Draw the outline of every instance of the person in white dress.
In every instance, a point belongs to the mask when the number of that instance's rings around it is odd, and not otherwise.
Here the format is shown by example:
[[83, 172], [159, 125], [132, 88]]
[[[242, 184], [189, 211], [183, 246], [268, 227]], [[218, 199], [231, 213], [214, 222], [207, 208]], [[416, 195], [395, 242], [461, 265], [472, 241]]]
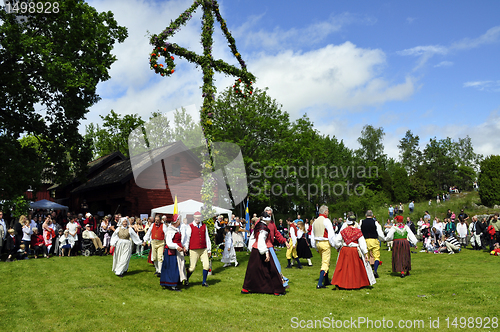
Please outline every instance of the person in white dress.
[[132, 241], [137, 245], [142, 244], [142, 241], [132, 227], [129, 226], [128, 219], [129, 218], [125, 217], [120, 220], [121, 225], [116, 229], [111, 238], [111, 246], [114, 247], [112, 271], [119, 277], [123, 278], [123, 274], [128, 271], [129, 264], [132, 253]]
[[225, 244], [224, 249], [223, 256], [221, 260], [222, 263], [225, 263], [223, 267], [227, 267], [231, 265], [231, 263], [235, 263], [235, 267], [239, 265], [238, 264], [235, 249], [233, 243], [233, 233], [232, 235], [233, 228], [232, 226], [229, 226], [225, 227]]

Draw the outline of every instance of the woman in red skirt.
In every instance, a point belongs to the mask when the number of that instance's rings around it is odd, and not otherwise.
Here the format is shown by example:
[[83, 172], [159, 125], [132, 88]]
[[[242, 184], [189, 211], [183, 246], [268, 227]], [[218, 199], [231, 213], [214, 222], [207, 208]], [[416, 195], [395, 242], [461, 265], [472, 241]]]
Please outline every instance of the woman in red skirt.
[[353, 226], [356, 219], [353, 214], [348, 219], [346, 228], [340, 232], [340, 236], [337, 236], [335, 240], [335, 248], [341, 247], [331, 284], [343, 289], [357, 289], [372, 285], [376, 282], [373, 273], [369, 264], [365, 261], [364, 256], [368, 253], [366, 242], [360, 229]]
[[400, 274], [401, 278], [404, 278], [405, 276], [410, 274], [411, 266], [410, 245], [409, 240], [414, 245], [416, 250], [418, 250], [417, 245], [418, 240], [408, 226], [403, 223], [403, 216], [400, 215], [395, 217], [396, 224], [390, 228], [385, 241], [393, 241], [392, 262], [392, 271]]

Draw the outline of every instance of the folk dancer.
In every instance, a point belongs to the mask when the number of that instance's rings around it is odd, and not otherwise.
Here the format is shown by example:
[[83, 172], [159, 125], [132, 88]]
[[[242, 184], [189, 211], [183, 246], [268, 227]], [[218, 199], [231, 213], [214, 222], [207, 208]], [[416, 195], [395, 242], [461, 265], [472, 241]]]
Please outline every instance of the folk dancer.
[[335, 245], [335, 240], [336, 236], [331, 222], [328, 218], [328, 208], [326, 205], [322, 205], [319, 210], [319, 217], [314, 221], [311, 233], [311, 246], [317, 250], [321, 257], [322, 263], [318, 283], [316, 287], [317, 289], [326, 288], [327, 285], [330, 285], [330, 281], [328, 275], [330, 265], [331, 251], [331, 247]]
[[415, 246], [418, 251], [417, 244], [418, 240], [408, 226], [403, 223], [403, 216], [396, 216], [395, 219], [396, 223], [389, 231], [386, 237], [387, 242], [388, 241], [394, 240], [394, 243], [392, 255], [392, 272], [400, 273], [401, 279], [410, 274], [411, 266], [410, 246], [409, 241]]
[[[269, 232], [268, 238], [269, 236], [269, 240], [267, 243], [269, 252], [280, 275], [283, 283], [283, 287], [288, 288], [289, 279], [282, 274], [282, 270], [281, 265], [276, 255], [273, 244], [275, 240], [276, 241], [281, 244], [286, 244], [288, 250], [290, 246], [286, 239], [278, 230], [273, 220], [272, 219], [272, 215], [273, 211], [271, 207], [266, 207], [264, 212], [268, 214], [271, 219], [268, 224]], [[250, 245], [249, 247], [250, 251], [251, 249]]]
[[362, 232], [364, 238], [366, 242], [368, 253], [372, 255], [374, 259], [373, 269], [373, 273], [375, 278], [380, 278], [377, 271], [380, 263], [380, 241], [385, 241], [385, 237], [380, 224], [373, 217], [373, 213], [371, 209], [366, 212], [366, 218], [360, 222], [360, 228]]
[[287, 294], [283, 285], [281, 276], [268, 250], [272, 245], [270, 241], [268, 225], [272, 218], [265, 212], [256, 224], [249, 241], [249, 246], [252, 250], [248, 263], [243, 286], [241, 294], [258, 293], [273, 294], [278, 296]]
[[155, 274], [158, 278], [161, 276], [161, 269], [163, 261], [165, 241], [165, 233], [164, 224], [162, 223], [159, 215], [156, 215], [154, 224], [149, 228], [143, 239], [142, 245], [145, 246], [147, 241], [151, 241], [151, 259], [155, 267]]
[[297, 254], [297, 236], [298, 232], [297, 225], [289, 219], [287, 221], [289, 229], [289, 239], [286, 253], [286, 257], [289, 264], [285, 267], [288, 268], [292, 268], [292, 257], [296, 260], [298, 269], [302, 269], [303, 268]]
[[356, 219], [356, 215], [349, 215], [347, 223], [347, 227], [340, 232], [340, 236], [336, 237], [335, 242], [335, 247], [340, 250], [331, 284], [343, 289], [357, 289], [375, 284], [376, 281], [371, 268], [365, 257], [368, 253], [367, 244], [364, 238], [362, 231], [358, 228], [354, 226]]
[[201, 222], [201, 213], [197, 211], [194, 215], [194, 222], [189, 225], [190, 227], [186, 235], [187, 237], [186, 242], [188, 245], [190, 261], [190, 265], [185, 285], [189, 285], [189, 279], [196, 267], [198, 260], [201, 260], [203, 267], [203, 276], [202, 287], [208, 287], [207, 278], [210, 266], [209, 259], [211, 256], [211, 242], [206, 224]]
[[160, 281], [160, 285], [163, 287], [173, 291], [181, 291], [177, 286], [187, 279], [186, 276], [184, 255], [187, 251], [185, 247], [182, 244], [182, 235], [180, 230], [180, 226], [182, 217], [178, 214], [174, 214], [172, 223], [168, 227], [164, 225], [166, 229], [165, 234], [165, 242], [166, 242], [164, 259], [163, 260]]
[[138, 245], [142, 243], [141, 239], [139, 237], [135, 232], [133, 228], [129, 224], [128, 219], [129, 218], [125, 217], [120, 220], [121, 225], [116, 229], [111, 238], [111, 245], [114, 249], [112, 270], [118, 277], [123, 278], [123, 274], [128, 271], [129, 264], [132, 253], [132, 242]]

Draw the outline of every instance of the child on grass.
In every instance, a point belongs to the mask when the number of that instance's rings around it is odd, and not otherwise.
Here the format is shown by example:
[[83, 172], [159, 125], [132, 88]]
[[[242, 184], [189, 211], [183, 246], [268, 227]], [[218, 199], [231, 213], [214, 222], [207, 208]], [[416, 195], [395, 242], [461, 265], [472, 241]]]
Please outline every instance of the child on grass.
[[231, 263], [235, 263], [235, 267], [239, 265], [238, 264], [234, 247], [232, 234], [234, 230], [234, 227], [230, 226], [226, 226], [224, 230], [225, 230], [225, 242], [223, 256], [221, 260], [222, 263], [225, 263], [223, 267], [227, 267], [231, 265]]

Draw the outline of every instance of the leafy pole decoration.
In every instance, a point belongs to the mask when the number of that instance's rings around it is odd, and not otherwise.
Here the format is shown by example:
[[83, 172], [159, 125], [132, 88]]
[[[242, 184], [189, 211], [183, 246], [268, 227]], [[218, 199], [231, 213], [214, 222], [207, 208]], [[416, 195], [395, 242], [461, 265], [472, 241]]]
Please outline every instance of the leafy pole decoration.
[[[174, 54], [202, 67], [203, 75], [203, 82], [202, 89], [203, 105], [200, 112], [201, 125], [205, 139], [202, 143], [206, 144], [208, 153], [202, 152], [202, 171], [203, 185], [201, 191], [202, 200], [204, 204], [201, 212], [204, 220], [208, 220], [213, 214], [213, 204], [215, 181], [212, 176], [213, 168], [213, 156], [219, 153], [213, 148], [212, 119], [214, 115], [214, 110], [216, 89], [213, 78], [214, 71], [237, 77], [233, 87], [235, 94], [244, 99], [253, 93], [252, 83], [256, 80], [254, 76], [246, 70], [246, 65], [236, 47], [234, 39], [228, 29], [225, 21], [220, 14], [218, 2], [214, 0], [195, 0], [192, 6], [183, 13], [164, 30], [158, 35], [153, 35], [149, 43], [155, 47], [150, 55], [150, 68], [162, 76], [169, 76], [175, 72]], [[201, 40], [203, 47], [203, 55], [199, 55], [176, 44], [166, 41], [182, 26], [186, 24], [200, 5], [203, 10]], [[228, 42], [229, 48], [240, 64], [241, 69], [226, 63], [222, 60], [213, 58], [212, 52], [214, 25], [214, 14]], [[166, 65], [158, 62], [162, 56]]]

